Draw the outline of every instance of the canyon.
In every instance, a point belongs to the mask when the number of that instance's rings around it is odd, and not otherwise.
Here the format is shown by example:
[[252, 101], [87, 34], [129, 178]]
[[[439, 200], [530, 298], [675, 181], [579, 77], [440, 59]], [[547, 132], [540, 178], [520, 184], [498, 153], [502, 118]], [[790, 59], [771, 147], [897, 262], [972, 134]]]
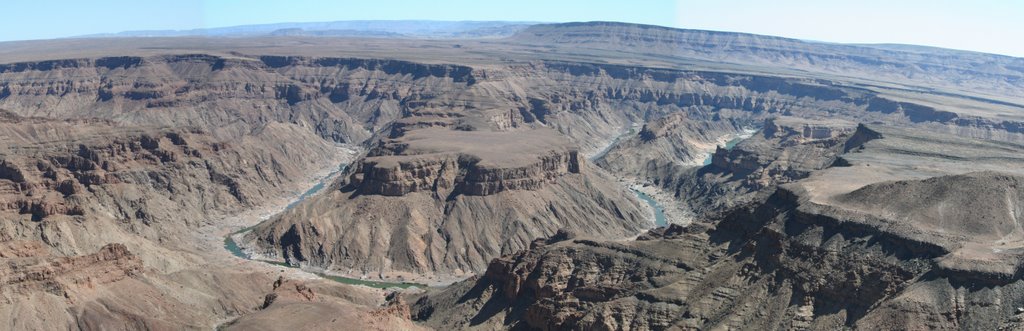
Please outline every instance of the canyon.
[[[7, 329], [667, 329], [1013, 329], [1021, 326], [1022, 178], [1024, 170], [1024, 59], [940, 49], [814, 43], [785, 38], [606, 22], [518, 25], [510, 35], [485, 39], [439, 39], [288, 36], [103, 38], [8, 42], [0, 50], [0, 326]], [[241, 259], [222, 248], [228, 236], [253, 260]], [[380, 282], [380, 287], [342, 284], [328, 277]], [[656, 224], [653, 208], [662, 208], [667, 224]], [[405, 282], [430, 285], [403, 289], [385, 285]], [[308, 196], [301, 194], [318, 182], [324, 188]]]

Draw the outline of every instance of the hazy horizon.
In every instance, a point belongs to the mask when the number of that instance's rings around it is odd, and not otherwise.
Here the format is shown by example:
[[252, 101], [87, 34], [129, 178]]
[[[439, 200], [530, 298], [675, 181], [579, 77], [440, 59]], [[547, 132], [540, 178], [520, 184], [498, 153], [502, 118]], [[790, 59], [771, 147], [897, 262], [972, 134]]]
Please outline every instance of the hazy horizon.
[[793, 0], [765, 3], [749, 0], [705, 1], [651, 1], [640, 4], [611, 1], [562, 1], [555, 3], [532, 0], [501, 3], [458, 0], [441, 3], [426, 3], [394, 0], [372, 2], [302, 0], [283, 3], [263, 0], [249, 1], [158, 0], [141, 4], [122, 0], [64, 3], [40, 12], [38, 2], [15, 2], [8, 5], [9, 12], [18, 14], [0, 23], [0, 41], [51, 39], [135, 31], [179, 31], [265, 24], [355, 21], [500, 21], [559, 23], [563, 22], [608, 21], [655, 25], [678, 28], [750, 33], [824, 42], [864, 44], [910, 44], [1024, 57], [1024, 19], [1024, 4], [1011, 1], [986, 0], [967, 3], [952, 1], [904, 1], [896, 3], [878, 0], [823, 4], [815, 1]]

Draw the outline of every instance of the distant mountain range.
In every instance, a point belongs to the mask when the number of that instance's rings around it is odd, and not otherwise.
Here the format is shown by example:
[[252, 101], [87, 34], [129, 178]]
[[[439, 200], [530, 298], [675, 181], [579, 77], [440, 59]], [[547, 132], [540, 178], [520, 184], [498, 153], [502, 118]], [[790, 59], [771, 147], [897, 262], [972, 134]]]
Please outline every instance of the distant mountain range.
[[330, 36], [392, 38], [493, 38], [510, 36], [523, 29], [538, 22], [492, 21], [440, 21], [418, 20], [364, 20], [362, 21], [348, 21], [264, 24], [185, 30], [147, 30], [85, 35], [80, 37], [167, 37], [190, 36], [241, 37], [283, 35], [300, 36]]

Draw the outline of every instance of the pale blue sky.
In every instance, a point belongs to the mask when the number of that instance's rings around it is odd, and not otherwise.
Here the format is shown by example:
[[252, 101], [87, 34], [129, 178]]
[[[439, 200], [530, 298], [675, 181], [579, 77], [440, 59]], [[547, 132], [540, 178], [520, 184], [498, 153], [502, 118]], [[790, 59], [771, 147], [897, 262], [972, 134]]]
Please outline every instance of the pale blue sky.
[[594, 0], [512, 0], [502, 1], [466, 0], [447, 1], [347, 0], [298, 0], [278, 1], [256, 0], [98, 0], [86, 1], [4, 0], [0, 30], [0, 40], [40, 39], [132, 30], [187, 29], [266, 23], [350, 20], [390, 20], [413, 19], [446, 20], [505, 20], [559, 22], [603, 20], [652, 24], [672, 27], [745, 32], [833, 42], [882, 43], [905, 43], [989, 52], [1024, 57], [1024, 0], [869, 0], [847, 1], [813, 0], [652, 0], [616, 1]]

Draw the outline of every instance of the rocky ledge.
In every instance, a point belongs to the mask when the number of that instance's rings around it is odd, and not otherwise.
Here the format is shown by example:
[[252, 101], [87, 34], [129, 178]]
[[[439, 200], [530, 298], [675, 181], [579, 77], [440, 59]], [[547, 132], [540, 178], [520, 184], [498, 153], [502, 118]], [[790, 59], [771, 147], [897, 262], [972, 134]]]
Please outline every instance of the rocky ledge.
[[580, 173], [582, 161], [578, 151], [552, 130], [540, 129], [525, 131], [495, 132], [462, 131], [443, 128], [427, 128], [410, 132], [400, 137], [383, 140], [353, 169], [346, 188], [362, 195], [402, 196], [414, 192], [429, 192], [439, 199], [450, 199], [456, 195], [487, 196], [510, 190], [537, 190], [560, 176]]
[[358, 194], [376, 194], [390, 196], [399, 196], [418, 191], [429, 191], [440, 197], [449, 197], [453, 194], [474, 195], [479, 196], [490, 195], [509, 190], [537, 190], [555, 178], [569, 173], [579, 173], [581, 161], [577, 150], [553, 151], [537, 156], [536, 162], [525, 166], [506, 168], [493, 168], [480, 165], [480, 158], [472, 155], [460, 154], [431, 155], [430, 157], [407, 157], [403, 158], [387, 157], [368, 158], [360, 163], [351, 177], [351, 185], [357, 188]]
[[18, 295], [29, 295], [34, 292], [45, 292], [65, 298], [70, 302], [74, 301], [78, 292], [138, 275], [143, 272], [142, 261], [128, 250], [123, 244], [114, 243], [104, 246], [96, 253], [78, 256], [62, 257], [49, 256], [47, 248], [39, 241], [17, 241], [13, 242], [0, 242], [0, 249], [6, 252], [0, 258], [3, 263], [0, 269], [0, 297], [9, 303]]

